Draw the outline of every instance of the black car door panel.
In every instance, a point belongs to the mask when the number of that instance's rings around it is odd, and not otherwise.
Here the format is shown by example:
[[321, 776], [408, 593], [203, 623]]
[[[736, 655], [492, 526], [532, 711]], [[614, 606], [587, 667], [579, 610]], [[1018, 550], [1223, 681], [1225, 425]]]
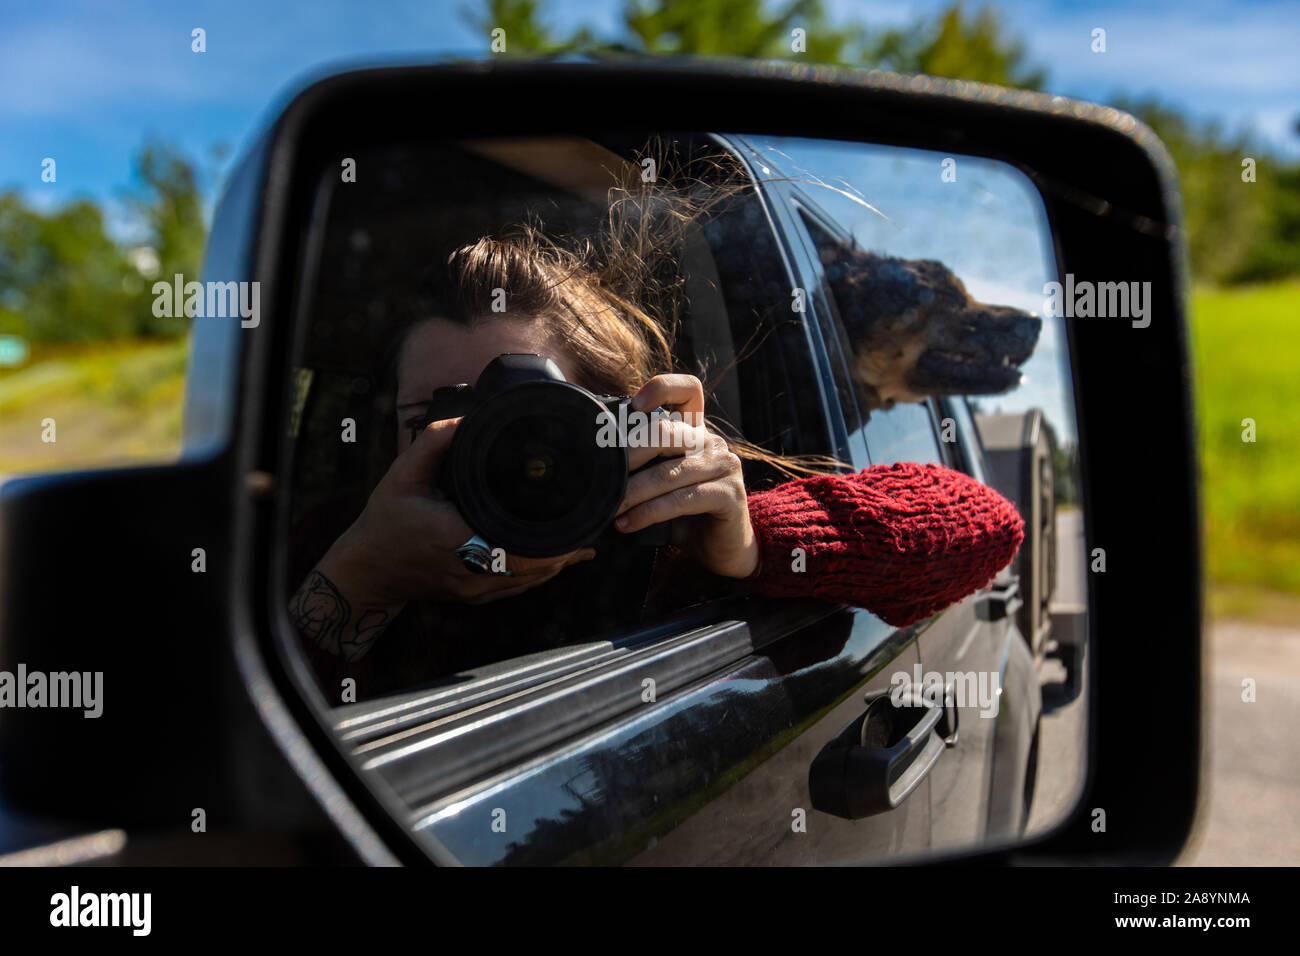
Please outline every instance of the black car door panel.
[[[713, 801], [629, 862], [641, 865], [703, 864], [708, 865], [830, 865], [896, 858], [921, 851], [928, 845], [930, 808], [926, 780], [897, 808], [881, 816], [850, 821], [814, 808], [809, 790], [809, 769], [821, 750], [845, 724], [863, 712], [865, 695], [887, 691], [892, 673], [910, 669], [919, 659], [914, 641], [910, 641], [869, 680], [852, 688], [836, 705], [805, 728], [795, 728], [797, 735], [785, 746], [732, 785], [723, 798]], [[864, 629], [881, 629], [883, 623], [862, 612], [855, 615]]]
[[[719, 862], [717, 854], [737, 854], [754, 863], [841, 862], [862, 859], [873, 850], [920, 849], [924, 844], [924, 796], [919, 793], [907, 812], [864, 821], [837, 821], [813, 811], [807, 795], [808, 768], [817, 752], [854, 709], [861, 710], [864, 687], [888, 680], [899, 658], [910, 667], [916, 656], [913, 633], [893, 629], [871, 616], [816, 602], [776, 602], [747, 622], [734, 618], [503, 697], [465, 713], [455, 713], [361, 743], [357, 754], [407, 803], [416, 834], [428, 834], [465, 864], [524, 863]], [[751, 650], [719, 667], [694, 650], [696, 664], [712, 672], [674, 686], [664, 661], [712, 638], [718, 655]], [[672, 837], [677, 828], [715, 825], [728, 820], [726, 844]], [[604, 679], [621, 683], [622, 712], [605, 720], [598, 689]], [[409, 701], [371, 703], [377, 721], [391, 720]], [[668, 675], [651, 702], [645, 699], [643, 680], [649, 675]], [[485, 762], [481, 746], [462, 743], [457, 737], [496, 744], [497, 758]], [[365, 722], [354, 709], [339, 716], [355, 735]], [[807, 833], [794, 829], [792, 813], [807, 810]], [[571, 715], [565, 728], [548, 723], [561, 714]], [[814, 833], [815, 840], [786, 839]], [[498, 769], [476, 776], [476, 767]]]

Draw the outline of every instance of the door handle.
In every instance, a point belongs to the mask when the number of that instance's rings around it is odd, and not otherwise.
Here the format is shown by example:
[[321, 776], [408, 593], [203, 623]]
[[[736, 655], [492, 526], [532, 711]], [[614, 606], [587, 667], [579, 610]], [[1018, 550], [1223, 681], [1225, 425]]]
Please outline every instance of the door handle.
[[809, 769], [809, 787], [813, 808], [847, 819], [859, 819], [897, 808], [917, 787], [945, 750], [945, 740], [937, 733], [945, 708], [928, 704], [915, 691], [906, 691], [896, 699], [888, 693], [870, 698], [867, 710], [843, 729], [816, 757]]
[[1018, 605], [1019, 577], [1013, 577], [1008, 583], [994, 586], [977, 595], [975, 606], [976, 618], [985, 621], [996, 621], [1008, 616]]

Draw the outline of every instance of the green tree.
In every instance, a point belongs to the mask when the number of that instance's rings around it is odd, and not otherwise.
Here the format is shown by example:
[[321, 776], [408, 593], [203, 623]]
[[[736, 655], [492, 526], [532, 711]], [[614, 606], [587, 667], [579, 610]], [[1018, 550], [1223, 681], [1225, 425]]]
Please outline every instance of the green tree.
[[[769, 13], [763, 0], [718, 0], [704, 4], [689, 0], [626, 0], [622, 14], [627, 46], [634, 51], [657, 54], [684, 54], [757, 58], [803, 58], [822, 63], [843, 63], [860, 61], [866, 48], [866, 31], [857, 25], [835, 27], [828, 20], [821, 0], [799, 0]], [[795, 30], [804, 31], [797, 40]]]
[[87, 200], [76, 201], [46, 214], [30, 208], [16, 191], [0, 195], [0, 332], [20, 335], [34, 342], [72, 342], [123, 336], [133, 334], [131, 268], [120, 249], [106, 236], [101, 208]]
[[[35, 343], [62, 343], [143, 336], [172, 336], [182, 334], [189, 328], [186, 317], [154, 317], [150, 287], [153, 277], [169, 278], [179, 271], [187, 280], [199, 278], [206, 231], [195, 163], [165, 144], [146, 143], [135, 161], [141, 187], [127, 199], [138, 220], [138, 229], [153, 256], [137, 257], [108, 233], [101, 208], [90, 200], [77, 200], [46, 213], [30, 207], [15, 190], [0, 195], [0, 333], [18, 334]], [[141, 263], [156, 258], [158, 268], [142, 271]]]
[[[798, 0], [779, 6], [760, 0], [624, 0], [618, 33], [603, 37], [587, 25], [562, 36], [544, 22], [540, 0], [487, 0], [480, 15], [465, 11], [464, 18], [488, 40], [493, 27], [506, 30], [508, 55], [630, 52], [656, 54], [790, 59], [841, 65], [878, 67], [1033, 88], [1041, 87], [1046, 74], [1026, 66], [1023, 43], [1008, 38], [994, 9], [984, 6], [968, 18], [960, 2], [952, 4], [936, 20], [918, 19], [909, 28], [882, 30], [875, 36], [863, 23], [831, 23], [822, 0]], [[804, 30], [801, 49], [796, 50], [794, 30]]]
[[[1198, 280], [1224, 285], [1265, 280], [1293, 274], [1300, 268], [1300, 165], [1252, 144], [1246, 134], [1227, 135], [1216, 122], [1194, 123], [1175, 109], [1154, 99], [1135, 100], [1120, 96], [1113, 99], [1113, 105], [1143, 119], [1164, 142], [1178, 168], [1191, 268]], [[1243, 159], [1255, 160], [1255, 182], [1243, 181]]]
[[985, 82], [1008, 87], [1039, 90], [1046, 82], [1045, 70], [1027, 65], [1027, 54], [1022, 42], [1008, 37], [997, 13], [992, 7], [982, 7], [968, 19], [961, 3], [953, 3], [936, 20], [918, 19], [909, 28], [887, 31], [870, 52], [871, 65], [906, 73], [919, 73], [948, 78]]
[[[199, 279], [206, 236], [202, 193], [199, 186], [199, 172], [194, 162], [167, 144], [151, 141], [145, 143], [135, 160], [136, 175], [141, 184], [139, 190], [128, 197], [146, 237], [145, 241], [156, 257], [158, 264], [158, 279], [170, 281], [174, 275], [181, 274], [187, 281]], [[138, 330], [142, 335], [182, 335], [188, 327], [188, 320], [182, 315], [161, 318], [153, 316], [151, 304], [140, 320]]]
[[1080, 462], [1078, 456], [1077, 444], [1073, 442], [1062, 444], [1053, 426], [1044, 415], [1042, 425], [1047, 436], [1052, 460], [1054, 479], [1054, 499], [1057, 504], [1079, 504], [1079, 499], [1076, 479]]
[[564, 53], [593, 48], [598, 44], [590, 30], [584, 27], [567, 37], [561, 37], [543, 21], [540, 0], [485, 0], [482, 11], [477, 13], [470, 7], [461, 8], [461, 19], [484, 38], [485, 45], [491, 44], [493, 30], [500, 29], [505, 31], [506, 44], [504, 55], [513, 57]]
[[[797, 0], [770, 14], [764, 0], [624, 0], [619, 34], [604, 37], [585, 25], [563, 37], [544, 22], [539, 0], [487, 0], [481, 15], [465, 10], [462, 18], [483, 35], [487, 44], [494, 28], [506, 30], [506, 54], [529, 56], [580, 52], [593, 54], [634, 53], [762, 58], [801, 57], [815, 62], [838, 63], [858, 61], [863, 56], [865, 32], [856, 27], [834, 27], [828, 21], [821, 0]], [[797, 55], [794, 51], [794, 30], [804, 29], [804, 47]]]

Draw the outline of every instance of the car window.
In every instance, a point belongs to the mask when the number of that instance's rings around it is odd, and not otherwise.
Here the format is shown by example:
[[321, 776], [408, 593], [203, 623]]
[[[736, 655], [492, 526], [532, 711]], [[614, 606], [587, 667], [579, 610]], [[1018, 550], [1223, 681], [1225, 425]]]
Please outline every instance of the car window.
[[964, 397], [959, 396], [944, 403], [944, 411], [951, 415], [956, 427], [956, 434], [960, 436], [956, 467], [966, 472], [982, 483], [987, 483], [987, 465], [985, 461], [977, 427], [971, 412], [968, 400]]
[[[866, 424], [861, 429], [870, 459], [860, 464], [888, 464], [896, 462], [907, 462], [948, 464], [937, 440], [930, 405], [925, 402], [895, 402], [890, 406], [881, 407], [871, 394], [855, 378], [857, 406], [845, 409], [845, 420], [851, 422], [857, 421], [864, 409], [867, 417]], [[835, 235], [806, 212], [801, 210], [800, 221], [807, 230], [823, 268], [833, 263], [840, 250], [852, 246], [846, 240]], [[839, 338], [846, 348], [850, 340], [844, 330], [841, 304], [836, 300], [834, 290], [828, 282], [827, 293], [833, 304], [833, 320], [840, 332]], [[847, 406], [846, 397], [842, 395], [841, 402]], [[850, 353], [849, 362], [855, 358]]]
[[[403, 329], [409, 327], [419, 274], [478, 237], [501, 234], [520, 221], [536, 221], [553, 234], [577, 242], [599, 226], [605, 184], [597, 177], [620, 158], [621, 143], [576, 140], [539, 142], [530, 151], [499, 142], [444, 144], [378, 150], [358, 163], [387, 171], [383, 179], [325, 186], [326, 222], [304, 294], [307, 334], [296, 366], [288, 427], [295, 446], [290, 501], [290, 580], [305, 581], [357, 518], [395, 458], [396, 383]], [[775, 455], [823, 455], [831, 451], [808, 336], [789, 302], [790, 279], [758, 196], [750, 190], [684, 232], [668, 284], [679, 281], [681, 297], [675, 356], [677, 369], [697, 373], [706, 386], [706, 415], [719, 428]], [[463, 680], [499, 662], [640, 634], [675, 615], [734, 596], [735, 588], [701, 574], [683, 574], [650, 538], [642, 546], [596, 543], [597, 556], [512, 599], [479, 604], [425, 602], [406, 606], [366, 657], [355, 699], [387, 695], [434, 681]], [[322, 687], [335, 700], [341, 675], [357, 670], [307, 648]], [[759, 491], [785, 477], [758, 456], [744, 460], [746, 488]]]
[[[959, 462], [940, 426], [955, 393], [1003, 388], [1014, 373], [964, 336], [981, 316], [985, 343], [1005, 321], [1022, 330], [1030, 317], [967, 296], [956, 271], [938, 259], [876, 253], [889, 242], [853, 240], [863, 227], [852, 208], [834, 210], [801, 172], [758, 161], [752, 136], [670, 134], [686, 158], [669, 180], [708, 185], [692, 198], [725, 195], [695, 151], [718, 147], [743, 164], [744, 190], [665, 226], [675, 245], [666, 260], [654, 254], [613, 260], [625, 271], [604, 271], [602, 248], [619, 237], [618, 192], [651, 199], [644, 210], [684, 211], [654, 189], [656, 166], [634, 161], [645, 136], [551, 137], [357, 147], [358, 179], [344, 179], [324, 160], [295, 303], [302, 331], [289, 365], [291, 460], [286, 477], [293, 571], [281, 575], [283, 648], [306, 656], [322, 696], [315, 703], [347, 752], [398, 799], [407, 820], [457, 861], [507, 862], [698, 859], [698, 832], [722, 833], [754, 861], [825, 862], [901, 849], [899, 826], [921, 847], [929, 840], [924, 790], [912, 816], [879, 814], [877, 831], [810, 784], [838, 764], [830, 740], [863, 740], [862, 702], [905, 670], [952, 650], [970, 651], [962, 666], [997, 674], [1005, 625], [981, 629], [978, 646], [966, 640], [977, 602], [913, 630], [871, 597], [828, 595], [825, 560], [791, 541], [789, 569], [800, 585], [782, 590], [713, 575], [684, 521], [654, 543], [596, 539], [595, 555], [531, 582], [462, 567], [498, 550], [519, 558], [518, 542], [560, 516], [609, 521], [609, 494], [587, 495], [584, 478], [535, 496], [528, 484], [595, 458], [587, 419], [559, 418], [557, 397], [572, 382], [616, 403], [649, 375], [637, 337], [574, 345], [608, 317], [622, 330], [672, 330], [673, 361], [654, 363], [701, 376], [709, 418], [743, 439], [744, 486], [759, 539], [767, 525], [752, 495], [785, 478], [769, 455], [832, 455], [860, 467], [898, 462]], [[819, 841], [769, 841], [734, 812], [766, 795], [840, 819], [810, 816]], [[564, 364], [565, 386], [527, 402], [484, 384], [484, 370], [517, 371], [542, 354]], [[422, 424], [462, 418], [439, 466], [389, 480], [407, 442], [439, 432]], [[951, 760], [935, 772], [961, 779], [961, 792], [944, 783], [963, 829], [983, 814], [981, 767]], [[444, 277], [468, 303], [422, 289], [421, 273], [468, 256], [478, 278]], [[931, 586], [889, 550], [862, 577], [902, 571], [888, 598]], [[766, 501], [793, 518], [793, 535], [821, 530], [785, 505], [806, 489], [849, 487], [818, 480]], [[483, 820], [499, 811], [510, 816], [509, 837], [484, 839]], [[393, 618], [380, 588], [392, 581], [404, 604]], [[437, 318], [447, 325], [421, 345], [410, 338]], [[352, 657], [373, 619], [388, 629]], [[843, 166], [842, 174], [880, 189], [882, 178]], [[765, 567], [781, 569], [786, 544], [763, 553]], [[322, 569], [343, 582], [332, 594], [311, 576]], [[523, 335], [536, 317], [555, 340]], [[406, 482], [418, 492], [382, 511]], [[661, 233], [634, 221], [636, 242]], [[580, 258], [551, 257], [552, 240]], [[690, 749], [671, 746], [706, 727]], [[347, 554], [354, 528], [366, 546]], [[885, 715], [880, 733], [904, 729]], [[812, 165], [836, 159], [834, 143]], [[480, 498], [501, 507], [485, 517]], [[809, 469], [835, 470], [824, 457]]]
[[891, 409], [873, 411], [864, 432], [873, 464], [889, 464], [897, 462], [908, 462], [946, 464], [936, 437], [930, 408], [927, 403], [898, 403]]

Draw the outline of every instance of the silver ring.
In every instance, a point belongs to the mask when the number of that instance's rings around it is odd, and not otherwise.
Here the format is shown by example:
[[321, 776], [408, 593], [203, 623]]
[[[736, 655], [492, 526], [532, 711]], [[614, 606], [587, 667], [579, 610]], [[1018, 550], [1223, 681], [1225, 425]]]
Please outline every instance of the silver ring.
[[[455, 550], [455, 554], [461, 559], [462, 563], [471, 573], [480, 574], [489, 573], [491, 569], [492, 547], [482, 538], [476, 534]], [[509, 570], [501, 572], [504, 576], [513, 576]]]

